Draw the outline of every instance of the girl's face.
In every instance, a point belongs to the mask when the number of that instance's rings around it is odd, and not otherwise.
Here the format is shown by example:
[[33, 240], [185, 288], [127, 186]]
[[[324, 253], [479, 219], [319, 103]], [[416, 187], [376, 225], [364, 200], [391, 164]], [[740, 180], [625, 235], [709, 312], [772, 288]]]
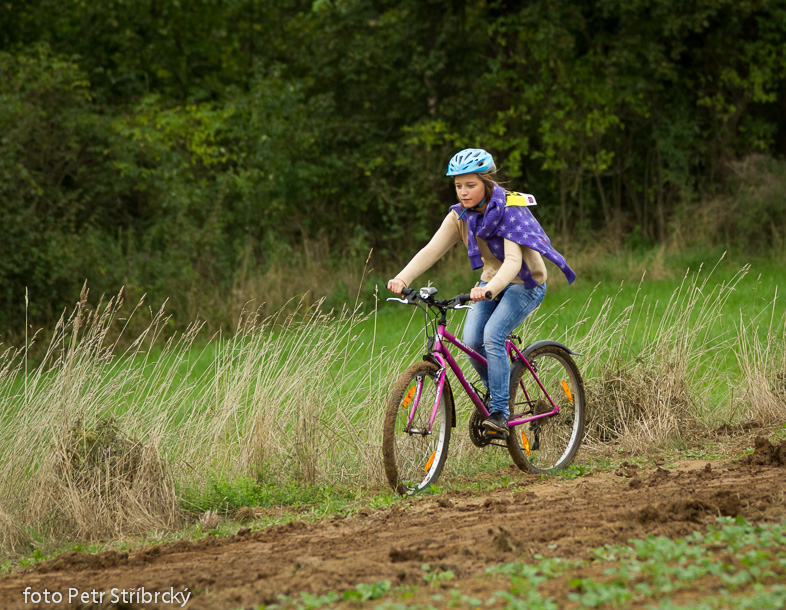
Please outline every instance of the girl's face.
[[480, 205], [485, 196], [485, 186], [483, 182], [476, 173], [459, 175], [455, 177], [454, 182], [458, 199], [464, 208], [474, 208]]

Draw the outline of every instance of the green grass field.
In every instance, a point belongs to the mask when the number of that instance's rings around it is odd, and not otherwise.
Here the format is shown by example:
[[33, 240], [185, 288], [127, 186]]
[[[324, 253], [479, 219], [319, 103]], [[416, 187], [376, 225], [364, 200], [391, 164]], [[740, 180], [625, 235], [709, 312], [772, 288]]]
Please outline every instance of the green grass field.
[[[385, 489], [380, 457], [382, 419], [389, 385], [423, 350], [423, 317], [417, 309], [385, 301], [384, 277], [365, 276], [357, 309], [327, 312], [325, 307], [296, 307], [264, 320], [249, 313], [232, 336], [207, 337], [198, 324], [182, 335], [166, 337], [164, 318], [156, 318], [142, 335], [118, 341], [117, 326], [124, 323], [110, 305], [88, 317], [80, 309], [58, 329], [43, 363], [33, 367], [21, 354], [0, 362], [0, 482], [0, 546], [5, 554], [63, 539], [88, 540], [176, 527], [184, 512], [231, 511], [244, 504], [302, 502], [360, 489]], [[784, 357], [784, 308], [777, 296], [783, 277], [780, 260], [724, 256], [718, 251], [670, 256], [662, 251], [575, 262], [579, 278], [572, 286], [553, 276], [545, 303], [524, 323], [524, 343], [550, 337], [586, 355], [577, 360], [585, 378], [590, 416], [582, 454], [588, 459], [611, 446], [637, 455], [690, 443], [702, 430], [733, 421], [782, 422], [786, 373]], [[494, 452], [479, 456], [469, 444], [455, 440], [444, 476], [497, 468], [508, 457]], [[466, 260], [453, 256], [427, 276], [445, 297], [471, 288]], [[466, 399], [457, 401], [460, 427], [465, 424], [469, 409]], [[450, 326], [459, 337], [463, 313], [455, 313]], [[131, 477], [149, 482], [131, 489], [124, 481]], [[112, 491], [96, 501], [96, 486]]]

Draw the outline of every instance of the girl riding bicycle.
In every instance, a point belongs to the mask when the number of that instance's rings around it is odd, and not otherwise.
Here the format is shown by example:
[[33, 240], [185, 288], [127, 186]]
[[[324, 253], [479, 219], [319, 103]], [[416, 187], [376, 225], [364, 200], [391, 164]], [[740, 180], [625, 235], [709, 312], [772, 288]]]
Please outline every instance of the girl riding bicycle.
[[571, 284], [575, 276], [563, 257], [551, 245], [549, 239], [528, 208], [536, 200], [530, 195], [507, 192], [494, 181], [496, 167], [492, 155], [482, 149], [465, 149], [454, 155], [448, 166], [447, 176], [453, 177], [459, 203], [453, 206], [428, 244], [418, 252], [405, 268], [386, 284], [389, 290], [398, 294], [435, 263], [451, 248], [460, 241], [464, 241], [473, 270], [482, 268], [480, 282], [470, 292], [474, 305], [467, 315], [463, 335], [463, 342], [488, 360], [488, 369], [472, 358], [468, 359], [490, 393], [489, 416], [482, 424], [487, 433], [503, 439], [508, 435], [510, 365], [505, 348], [505, 340], [543, 300], [546, 290], [547, 271], [543, 260], [544, 256], [557, 265]]

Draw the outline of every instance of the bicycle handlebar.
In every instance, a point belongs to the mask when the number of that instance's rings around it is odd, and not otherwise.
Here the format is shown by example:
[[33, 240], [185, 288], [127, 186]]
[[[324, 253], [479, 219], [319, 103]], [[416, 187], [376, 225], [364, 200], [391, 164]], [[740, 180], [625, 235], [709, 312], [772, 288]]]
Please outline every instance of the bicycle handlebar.
[[416, 301], [420, 301], [429, 305], [440, 307], [453, 308], [462, 306], [472, 301], [470, 294], [464, 293], [460, 294], [448, 299], [434, 299], [433, 297], [436, 293], [436, 289], [432, 292], [425, 288], [420, 291], [409, 288], [404, 288], [401, 294], [406, 297], [406, 301], [398, 299], [392, 299], [414, 305]]
[[[406, 301], [399, 299], [387, 299], [390, 300], [397, 300], [409, 304], [414, 304], [416, 300], [431, 305], [448, 307], [449, 308], [464, 305], [472, 300], [471, 295], [467, 293], [459, 294], [449, 299], [436, 300], [432, 298], [436, 293], [436, 289], [422, 288], [420, 290], [404, 287], [401, 294], [406, 297]], [[493, 300], [493, 295], [491, 291], [486, 291], [485, 296], [485, 300]], [[422, 292], [425, 291], [425, 296]]]

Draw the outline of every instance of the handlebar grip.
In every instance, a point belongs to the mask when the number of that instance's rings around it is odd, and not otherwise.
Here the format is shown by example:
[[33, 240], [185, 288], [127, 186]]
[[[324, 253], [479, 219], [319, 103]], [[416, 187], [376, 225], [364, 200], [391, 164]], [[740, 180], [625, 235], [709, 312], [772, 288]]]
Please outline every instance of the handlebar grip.
[[407, 287], [406, 287], [402, 289], [402, 295], [407, 296], [407, 297], [416, 292], [415, 290]]
[[488, 300], [492, 300], [493, 295], [491, 291], [486, 291], [485, 295], [485, 299]]
[[463, 293], [456, 296], [456, 301], [460, 304], [466, 304], [466, 303], [471, 301], [471, 295], [467, 293]]

